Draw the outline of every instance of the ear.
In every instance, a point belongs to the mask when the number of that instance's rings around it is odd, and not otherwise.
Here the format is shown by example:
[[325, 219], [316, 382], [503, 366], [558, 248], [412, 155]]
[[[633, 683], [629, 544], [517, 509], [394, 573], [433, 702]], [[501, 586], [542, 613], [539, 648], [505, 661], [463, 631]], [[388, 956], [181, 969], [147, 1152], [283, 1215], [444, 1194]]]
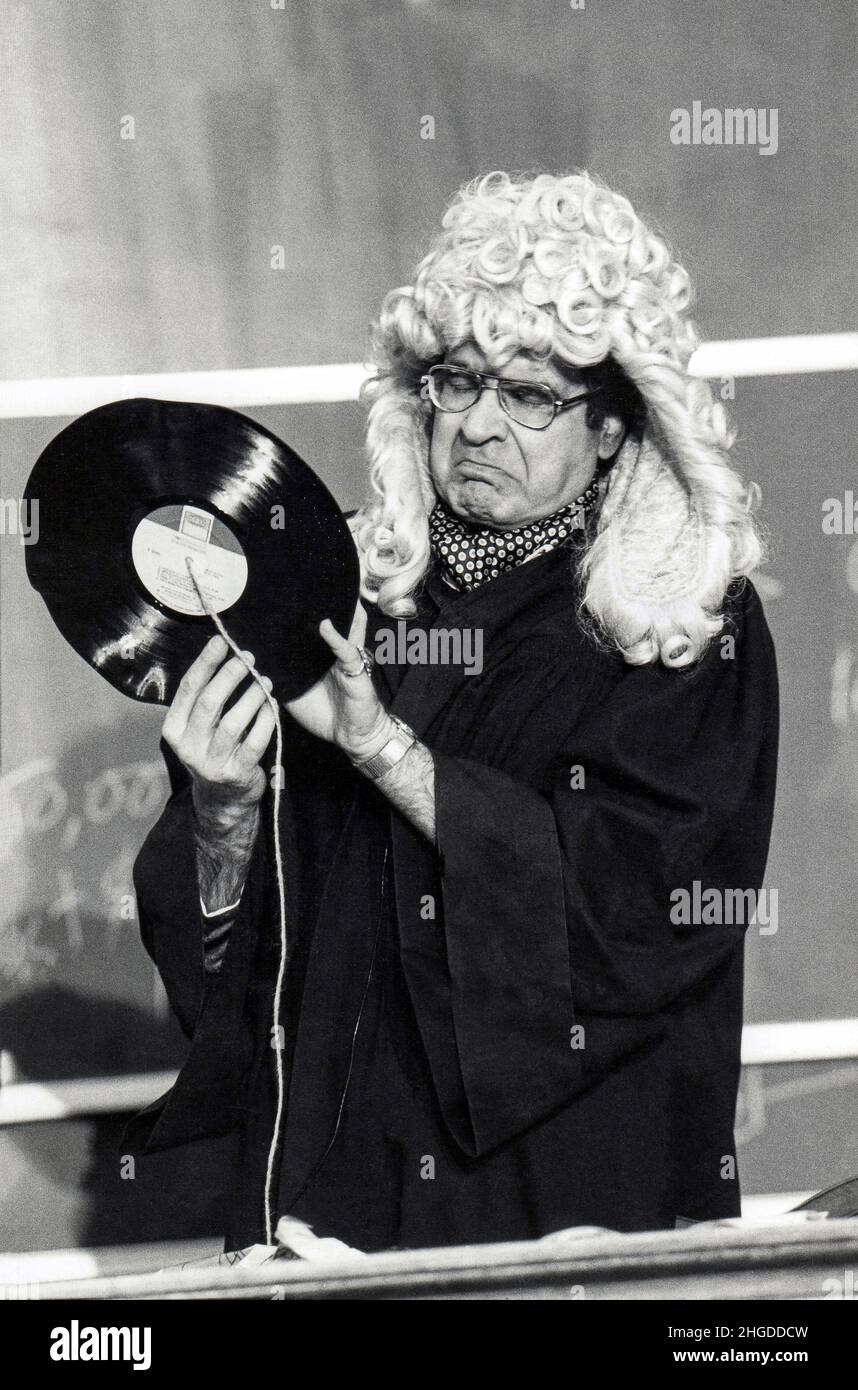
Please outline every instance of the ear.
[[622, 444], [626, 433], [624, 425], [620, 417], [612, 414], [607, 414], [602, 421], [599, 430], [598, 457], [602, 460], [610, 458], [615, 454]]

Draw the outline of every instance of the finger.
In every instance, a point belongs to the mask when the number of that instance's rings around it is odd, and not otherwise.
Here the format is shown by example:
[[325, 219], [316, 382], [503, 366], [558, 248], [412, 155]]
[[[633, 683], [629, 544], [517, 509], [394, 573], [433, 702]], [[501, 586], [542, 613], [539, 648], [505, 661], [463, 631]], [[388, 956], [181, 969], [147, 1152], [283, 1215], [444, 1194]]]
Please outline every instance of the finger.
[[359, 598], [358, 600], [349, 633], [349, 641], [359, 647], [364, 643], [368, 618], [367, 611]]
[[358, 664], [362, 664], [360, 654], [355, 644], [340, 635], [334, 627], [330, 619], [325, 619], [320, 625], [319, 632], [335, 656], [346, 664], [354, 667]]
[[[187, 722], [188, 733], [210, 737], [219, 719], [224, 703], [248, 674], [245, 663], [235, 655], [220, 668], [198, 695]], [[252, 665], [254, 659], [252, 653], [244, 652], [245, 661]]]
[[204, 647], [198, 656], [181, 678], [165, 722], [172, 734], [176, 735], [182, 732], [199, 693], [209, 682], [229, 651], [228, 643], [217, 633]]
[[240, 752], [243, 760], [254, 763], [258, 762], [264, 753], [269, 743], [275, 727], [275, 715], [267, 702], [260, 710], [245, 739], [239, 746]]
[[248, 690], [243, 693], [233, 706], [220, 720], [211, 743], [212, 751], [218, 750], [227, 756], [245, 733], [261, 706], [266, 701], [267, 693], [273, 687], [270, 678], [262, 677], [264, 689], [254, 680]]

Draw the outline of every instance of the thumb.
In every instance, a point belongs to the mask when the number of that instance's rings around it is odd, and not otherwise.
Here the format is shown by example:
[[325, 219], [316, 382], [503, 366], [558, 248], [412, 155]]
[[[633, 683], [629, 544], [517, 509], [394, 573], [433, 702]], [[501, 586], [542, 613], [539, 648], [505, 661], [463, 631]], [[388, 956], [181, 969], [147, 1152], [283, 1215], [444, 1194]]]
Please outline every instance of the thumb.
[[359, 647], [364, 643], [368, 618], [367, 611], [360, 599], [358, 599], [349, 633], [349, 640]]

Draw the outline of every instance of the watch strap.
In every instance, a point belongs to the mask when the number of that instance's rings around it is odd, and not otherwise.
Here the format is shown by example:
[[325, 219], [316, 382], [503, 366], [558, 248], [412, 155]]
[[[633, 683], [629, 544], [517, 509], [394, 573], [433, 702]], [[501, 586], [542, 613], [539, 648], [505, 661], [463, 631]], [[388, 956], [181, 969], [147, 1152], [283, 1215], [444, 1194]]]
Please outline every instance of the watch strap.
[[396, 731], [377, 753], [367, 759], [353, 760], [353, 765], [365, 775], [374, 780], [382, 776], [396, 766], [417, 741], [417, 736], [409, 726], [395, 716], [391, 716], [392, 721], [396, 727]]

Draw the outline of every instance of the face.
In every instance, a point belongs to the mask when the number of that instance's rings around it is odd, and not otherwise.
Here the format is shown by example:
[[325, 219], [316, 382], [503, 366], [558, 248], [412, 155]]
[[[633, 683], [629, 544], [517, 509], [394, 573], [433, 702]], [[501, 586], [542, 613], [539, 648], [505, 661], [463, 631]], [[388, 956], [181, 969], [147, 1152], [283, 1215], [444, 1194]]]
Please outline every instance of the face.
[[[437, 493], [452, 511], [469, 522], [509, 530], [547, 516], [580, 496], [593, 478], [599, 457], [609, 457], [618, 446], [622, 436], [621, 421], [608, 415], [599, 431], [587, 427], [585, 403], [557, 414], [547, 430], [533, 430], [514, 421], [501, 408], [496, 391], [487, 387], [473, 406], [457, 414], [434, 409], [429, 458], [430, 470]], [[447, 352], [444, 361], [491, 374], [548, 385], [563, 401], [587, 390], [579, 372], [554, 358], [541, 362], [522, 352], [510, 359], [489, 361], [473, 342]]]

